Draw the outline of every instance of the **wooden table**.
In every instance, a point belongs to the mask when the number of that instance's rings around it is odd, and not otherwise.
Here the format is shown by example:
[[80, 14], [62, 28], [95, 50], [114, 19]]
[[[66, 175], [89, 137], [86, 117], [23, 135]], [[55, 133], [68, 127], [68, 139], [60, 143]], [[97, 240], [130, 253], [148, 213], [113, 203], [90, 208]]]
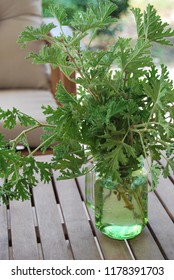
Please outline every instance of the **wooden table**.
[[[56, 181], [58, 173], [54, 172], [51, 184], [44, 184], [40, 182], [33, 190], [33, 195], [29, 201], [22, 202], [16, 201], [10, 202], [9, 208], [3, 205], [0, 206], [0, 259], [29, 260], [37, 259], [52, 260], [64, 260], [68, 259], [83, 260], [101, 259], [116, 260], [128, 260], [132, 259], [145, 260], [149, 260], [174, 259], [174, 187], [172, 178], [165, 180], [161, 178], [159, 186], [154, 193], [149, 192], [149, 222], [142, 234], [131, 240], [125, 241], [120, 241], [111, 239], [105, 236], [95, 229], [94, 223], [84, 202], [84, 176], [76, 180]], [[50, 158], [50, 156], [44, 156], [39, 158], [39, 160], [45, 160]]]

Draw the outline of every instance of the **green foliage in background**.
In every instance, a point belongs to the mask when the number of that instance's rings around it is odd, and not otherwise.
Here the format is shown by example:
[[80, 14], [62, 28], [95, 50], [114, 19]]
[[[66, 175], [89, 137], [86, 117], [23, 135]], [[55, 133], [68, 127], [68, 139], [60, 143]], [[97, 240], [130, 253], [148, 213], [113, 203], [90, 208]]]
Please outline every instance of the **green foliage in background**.
[[[60, 7], [65, 7], [69, 18], [72, 18], [75, 11], [86, 11], [87, 7], [91, 4], [93, 5], [97, 5], [98, 0], [82, 0], [84, 1], [78, 0], [42, 0], [43, 12], [44, 17], [51, 16], [53, 15], [49, 12], [49, 6], [52, 4], [56, 5], [60, 5]], [[110, 2], [116, 4], [117, 6], [117, 10], [115, 10], [112, 12], [112, 16], [117, 17], [119, 17], [120, 13], [127, 10], [128, 6], [128, 0], [110, 0]]]

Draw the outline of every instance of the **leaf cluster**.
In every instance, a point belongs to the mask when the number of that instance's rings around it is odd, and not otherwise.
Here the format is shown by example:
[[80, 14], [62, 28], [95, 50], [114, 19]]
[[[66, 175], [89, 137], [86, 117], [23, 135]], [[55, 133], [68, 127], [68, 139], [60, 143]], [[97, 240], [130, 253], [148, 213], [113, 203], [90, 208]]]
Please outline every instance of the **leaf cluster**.
[[15, 199], [16, 200], [25, 200], [29, 198], [31, 194], [31, 188], [37, 185], [38, 181], [36, 177], [37, 172], [40, 176], [40, 179], [47, 183], [50, 179], [51, 173], [51, 166], [46, 162], [37, 162], [32, 156], [24, 157], [18, 152], [14, 149], [7, 148], [7, 143], [4, 141], [2, 136], [0, 134], [0, 179], [2, 179], [0, 182], [0, 196], [2, 203], [7, 203], [11, 200]]

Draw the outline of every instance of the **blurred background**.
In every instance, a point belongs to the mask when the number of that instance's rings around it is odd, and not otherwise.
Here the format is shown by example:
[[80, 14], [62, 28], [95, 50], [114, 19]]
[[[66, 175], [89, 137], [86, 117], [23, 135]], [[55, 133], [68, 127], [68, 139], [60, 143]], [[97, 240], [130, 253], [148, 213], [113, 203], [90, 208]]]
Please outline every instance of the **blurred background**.
[[[132, 14], [128, 8], [134, 7], [138, 7], [143, 10], [146, 8], [147, 4], [153, 5], [158, 12], [158, 13], [162, 18], [163, 21], [167, 21], [171, 26], [174, 30], [174, 5], [172, 4], [173, 0], [150, 0], [152, 1], [144, 0], [109, 0], [114, 3], [118, 6], [118, 10], [111, 15], [114, 17], [119, 18], [119, 21], [115, 24], [109, 27], [102, 32], [98, 32], [93, 44], [91, 48], [97, 48], [101, 49], [105, 48], [110, 44], [114, 42], [118, 36], [123, 37], [131, 37], [132, 39], [136, 38], [136, 32], [134, 19]], [[97, 0], [42, 0], [43, 10], [43, 17], [51, 17], [48, 8], [50, 4], [57, 4], [62, 6], [68, 8], [68, 17], [71, 18], [75, 10], [79, 10], [85, 11], [87, 7], [91, 2], [95, 4], [97, 3]], [[171, 47], [163, 47], [156, 45], [152, 50], [153, 56], [156, 63], [159, 64], [163, 63], [169, 67], [170, 71], [170, 77], [174, 79], [174, 49]], [[88, 42], [88, 38], [82, 43], [87, 44]], [[174, 38], [173, 41], [174, 44]]]

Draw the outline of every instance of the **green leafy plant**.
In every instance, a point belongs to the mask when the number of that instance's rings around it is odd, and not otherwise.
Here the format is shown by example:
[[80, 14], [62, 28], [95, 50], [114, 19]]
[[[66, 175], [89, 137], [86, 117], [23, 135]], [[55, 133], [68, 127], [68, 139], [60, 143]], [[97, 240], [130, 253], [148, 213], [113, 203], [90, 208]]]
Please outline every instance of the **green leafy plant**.
[[[62, 105], [54, 109], [48, 106], [43, 108], [47, 123], [43, 124], [16, 109], [4, 111], [0, 108], [0, 117], [4, 122], [4, 126], [10, 129], [14, 127], [18, 118], [23, 126], [29, 125], [30, 129], [25, 129], [14, 139], [8, 142], [0, 135], [0, 176], [4, 181], [0, 188], [0, 195], [4, 203], [11, 199], [27, 199], [29, 195], [29, 188], [38, 184], [34, 173], [39, 173], [42, 181], [49, 181], [51, 169], [59, 170], [61, 175], [58, 179], [64, 179], [76, 177], [89, 172], [88, 162], [94, 159], [96, 170], [104, 177], [110, 177], [117, 182], [121, 180], [119, 170], [126, 165], [135, 170], [139, 165], [139, 158], [141, 154], [145, 159], [151, 179], [151, 188], [154, 189], [157, 185], [160, 174], [167, 178], [171, 169], [174, 173], [174, 93], [173, 84], [168, 75], [168, 68], [162, 64], [160, 72], [154, 63], [151, 54], [151, 48], [154, 44], [158, 44], [173, 47], [170, 40], [174, 33], [167, 23], [163, 23], [153, 6], [149, 5], [143, 14], [139, 8], [132, 8], [137, 27], [137, 40], [132, 42], [131, 38], [118, 38], [115, 43], [106, 50], [90, 51], [90, 44], [96, 31], [115, 21], [110, 15], [117, 7], [109, 1], [100, 1], [97, 7], [92, 5], [84, 12], [77, 12], [71, 21], [66, 16], [66, 10], [51, 6], [50, 11], [58, 20], [61, 26], [68, 25], [74, 29], [72, 36], [66, 36], [62, 30], [60, 36], [50, 37], [49, 31], [54, 28], [54, 24], [43, 25], [39, 28], [27, 27], [20, 35], [18, 41], [25, 47], [28, 42], [34, 40], [47, 40], [50, 44], [42, 48], [39, 53], [30, 53], [28, 57], [38, 64], [49, 63], [54, 67], [59, 66], [62, 72], [71, 80], [72, 73], [76, 72], [76, 78], [72, 80], [77, 84], [77, 95], [69, 94], [60, 82], [57, 87], [56, 98]], [[27, 142], [27, 133], [38, 128], [43, 126], [44, 130], [41, 143], [35, 150], [31, 151]], [[52, 147], [53, 157], [51, 162], [37, 162], [34, 156], [36, 151], [40, 150], [44, 153], [48, 147]], [[18, 143], [24, 144], [28, 150], [28, 156], [23, 156], [15, 150]], [[87, 48], [81, 50], [80, 41], [90, 33], [91, 39]], [[158, 162], [162, 157], [167, 162], [163, 170]]]
[[[43, 14], [45, 17], [50, 16], [52, 16], [51, 12], [49, 10], [50, 5], [52, 4], [62, 6], [60, 7], [66, 8], [66, 10], [68, 18], [72, 18], [75, 11], [77, 10], [82, 11], [86, 11], [86, 10], [90, 4], [97, 6], [98, 0], [82, 0], [84, 1], [78, 0], [42, 0]], [[119, 17], [121, 13], [127, 10], [128, 6], [128, 0], [110, 0], [110, 2], [115, 4], [117, 5], [117, 9], [114, 10], [111, 15], [114, 17]]]

